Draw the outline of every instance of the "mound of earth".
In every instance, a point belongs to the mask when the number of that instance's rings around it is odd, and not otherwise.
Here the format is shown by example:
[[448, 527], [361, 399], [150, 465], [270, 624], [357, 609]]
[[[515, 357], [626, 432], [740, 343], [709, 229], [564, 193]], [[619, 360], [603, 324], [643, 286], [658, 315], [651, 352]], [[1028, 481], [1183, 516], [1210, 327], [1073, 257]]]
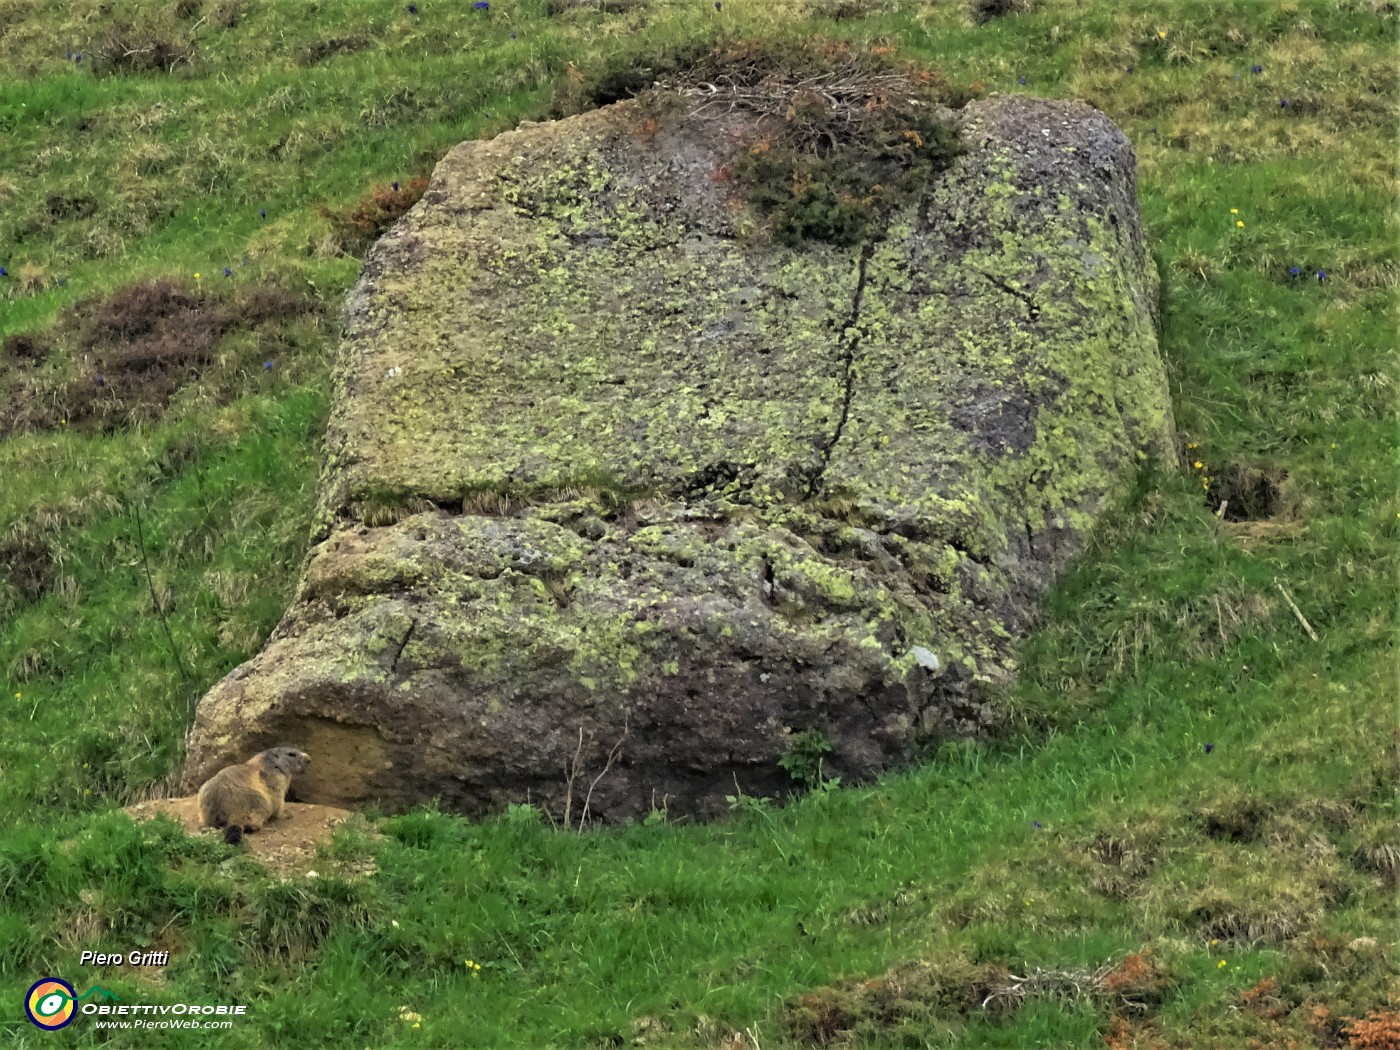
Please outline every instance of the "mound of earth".
[[632, 818], [664, 804], [671, 814], [714, 815], [736, 791], [775, 796], [812, 777], [870, 778], [946, 735], [976, 733], [995, 718], [994, 696], [1014, 675], [1013, 646], [1033, 620], [1037, 599], [1148, 460], [1172, 456], [1173, 426], [1156, 336], [1157, 274], [1143, 247], [1130, 144], [1103, 115], [1081, 104], [998, 96], [946, 113], [963, 151], [860, 243], [788, 242], [766, 233], [766, 215], [732, 173], [772, 137], [777, 116], [692, 102], [649, 113], [635, 100], [456, 147], [439, 163], [425, 197], [372, 249], [348, 301], [322, 491], [320, 529], [293, 604], [265, 648], [203, 698], [188, 746], [187, 785], [270, 745], [296, 745], [314, 756], [300, 795], [345, 807], [372, 800], [390, 812], [428, 801], [471, 815], [530, 800], [573, 822]]
[[[251, 855], [267, 868], [281, 875], [304, 874], [311, 869], [316, 847], [330, 838], [335, 828], [355, 814], [337, 807], [286, 802], [282, 817], [265, 825], [258, 833], [245, 835], [243, 842]], [[147, 801], [128, 807], [123, 811], [139, 821], [162, 815], [171, 816], [181, 824], [189, 834], [222, 835], [218, 831], [201, 827], [197, 798], [190, 796]]]

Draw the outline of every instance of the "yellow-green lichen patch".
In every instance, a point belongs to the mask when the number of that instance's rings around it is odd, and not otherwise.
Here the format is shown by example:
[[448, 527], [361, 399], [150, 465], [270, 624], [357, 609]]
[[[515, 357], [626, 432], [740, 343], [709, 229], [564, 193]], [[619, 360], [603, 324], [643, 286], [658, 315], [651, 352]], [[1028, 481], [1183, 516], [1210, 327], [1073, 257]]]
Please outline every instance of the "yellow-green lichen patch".
[[1142, 244], [1126, 141], [1088, 107], [996, 98], [961, 112], [963, 153], [862, 243], [775, 243], [725, 171], [756, 130], [744, 113], [689, 123], [680, 109], [649, 138], [637, 139], [627, 104], [459, 147], [442, 162], [424, 199], [374, 248], [349, 303], [321, 504], [322, 539], [276, 642], [207, 697], [192, 745], [191, 770], [224, 758], [236, 719], [263, 738], [310, 715], [380, 727], [395, 779], [373, 777], [366, 794], [396, 808], [433, 797], [472, 813], [527, 799], [561, 805], [570, 771], [610, 769], [594, 807], [603, 820], [644, 814], [653, 792], [671, 795], [674, 812], [713, 813], [734, 785], [776, 793], [789, 781], [779, 762], [794, 734], [821, 733], [830, 774], [862, 778], [912, 755], [934, 735], [976, 732], [997, 718], [989, 693], [1014, 674], [1014, 647], [1040, 593], [1148, 457], [1170, 454], [1172, 423], [1155, 338], [1156, 277]]

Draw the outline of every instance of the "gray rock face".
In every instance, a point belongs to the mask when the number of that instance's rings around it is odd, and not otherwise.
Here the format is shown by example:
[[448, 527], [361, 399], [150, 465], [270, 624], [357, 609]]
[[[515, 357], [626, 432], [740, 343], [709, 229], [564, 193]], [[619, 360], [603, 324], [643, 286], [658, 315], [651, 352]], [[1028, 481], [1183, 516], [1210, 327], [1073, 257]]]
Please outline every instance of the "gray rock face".
[[914, 756], [926, 740], [980, 729], [995, 715], [985, 697], [1013, 674], [1012, 652], [1039, 595], [1146, 459], [1172, 455], [1172, 421], [1155, 335], [1156, 274], [1143, 248], [1129, 144], [1101, 114], [1081, 105], [992, 97], [956, 113], [965, 153], [869, 245], [780, 247], [725, 172], [759, 132], [742, 114], [703, 123], [678, 114], [640, 136], [634, 102], [456, 147], [438, 166], [426, 197], [372, 250], [349, 303], [322, 493], [322, 528], [292, 606], [266, 647], [203, 698], [189, 743], [187, 783], [271, 744], [294, 744], [317, 759], [298, 787], [306, 801], [403, 809], [430, 799], [470, 815], [529, 800], [576, 821], [637, 817], [664, 801], [672, 814], [713, 815], [735, 791], [777, 796], [793, 785], [779, 764], [798, 733], [817, 732], [830, 744], [822, 772], [858, 780]]

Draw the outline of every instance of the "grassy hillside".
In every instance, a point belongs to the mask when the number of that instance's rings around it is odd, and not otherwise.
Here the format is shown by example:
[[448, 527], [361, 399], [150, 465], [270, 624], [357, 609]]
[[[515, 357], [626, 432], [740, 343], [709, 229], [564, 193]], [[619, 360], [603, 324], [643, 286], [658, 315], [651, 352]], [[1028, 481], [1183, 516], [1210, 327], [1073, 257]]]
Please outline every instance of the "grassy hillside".
[[[11, 1045], [293, 1047], [762, 1047], [1379, 1047], [1400, 1045], [1400, 982], [1395, 963], [1397, 828], [1395, 558], [1400, 526], [1395, 427], [1397, 18], [1394, 0], [981, 3], [1016, 10], [979, 22], [961, 0], [531, 0], [313, 3], [304, 0], [0, 0], [0, 774], [0, 1036]], [[284, 883], [170, 824], [133, 825], [117, 808], [164, 791], [197, 697], [262, 643], [292, 591], [308, 533], [339, 305], [368, 237], [413, 198], [417, 178], [453, 143], [618, 96], [723, 36], [781, 42], [815, 34], [897, 49], [972, 90], [1084, 99], [1108, 112], [1137, 145], [1145, 225], [1164, 281], [1162, 338], [1183, 447], [1178, 471], [1149, 476], [1047, 603], [1044, 625], [1025, 646], [1010, 733], [990, 743], [946, 743], [923, 767], [875, 786], [818, 791], [785, 808], [746, 799], [730, 821], [702, 828], [664, 820], [579, 836], [523, 807], [479, 826], [427, 809], [340, 834], [312, 876]], [[83, 1017], [61, 1034], [40, 1033], [19, 1010], [25, 988], [46, 974], [111, 989], [127, 1003], [245, 1002], [249, 1013], [226, 1032], [102, 1033]], [[174, 954], [156, 979], [79, 965], [79, 952], [151, 946]]]

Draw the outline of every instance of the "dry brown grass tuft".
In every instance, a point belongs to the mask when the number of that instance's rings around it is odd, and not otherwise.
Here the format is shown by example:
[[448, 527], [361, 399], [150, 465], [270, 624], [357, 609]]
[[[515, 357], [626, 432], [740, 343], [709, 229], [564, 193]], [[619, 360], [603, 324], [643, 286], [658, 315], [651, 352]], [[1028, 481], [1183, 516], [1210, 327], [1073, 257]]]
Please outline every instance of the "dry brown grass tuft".
[[92, 66], [97, 75], [136, 74], [155, 72], [171, 73], [178, 68], [192, 65], [195, 53], [192, 39], [184, 32], [164, 31], [156, 25], [144, 24], [140, 25], [118, 24], [107, 29], [97, 43], [90, 48]]
[[420, 200], [428, 188], [429, 179], [419, 176], [402, 183], [383, 184], [376, 186], [347, 209], [336, 210], [323, 206], [318, 206], [318, 212], [331, 223], [333, 243], [342, 251], [353, 254], [359, 254], [390, 228], [394, 223]]

